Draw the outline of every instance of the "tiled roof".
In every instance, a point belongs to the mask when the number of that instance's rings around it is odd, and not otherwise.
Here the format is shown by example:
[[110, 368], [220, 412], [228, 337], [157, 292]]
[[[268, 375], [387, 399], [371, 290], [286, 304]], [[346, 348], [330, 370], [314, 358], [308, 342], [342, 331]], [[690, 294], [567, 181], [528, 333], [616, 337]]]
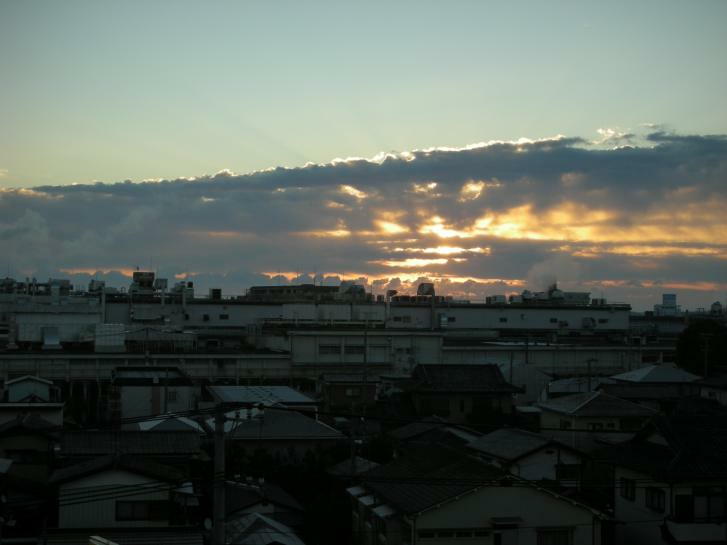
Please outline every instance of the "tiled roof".
[[398, 458], [390, 463], [372, 470], [363, 476], [364, 485], [391, 506], [404, 513], [418, 513], [442, 502], [476, 488], [484, 483], [496, 480], [504, 476], [500, 471], [471, 457], [459, 453], [450, 449], [433, 447], [411, 453], [404, 457]]
[[477, 439], [467, 446], [477, 451], [508, 461], [516, 460], [524, 455], [544, 447], [552, 442], [552, 440], [539, 434], [515, 428], [504, 428], [492, 432]]
[[638, 382], [667, 383], [692, 382], [701, 378], [698, 376], [676, 367], [672, 367], [665, 365], [653, 365], [612, 376], [611, 378], [619, 381]]
[[435, 415], [435, 416], [428, 417], [420, 421], [413, 422], [393, 430], [388, 433], [389, 436], [395, 439], [404, 440], [416, 437], [431, 430], [441, 427], [447, 424], [445, 420]]
[[493, 364], [420, 364], [415, 367], [412, 378], [412, 388], [418, 392], [433, 392], [454, 393], [461, 392], [484, 393], [515, 393], [523, 390], [506, 382], [498, 366]]
[[57, 483], [72, 481], [85, 476], [109, 469], [121, 469], [155, 478], [162, 481], [171, 482], [180, 482], [185, 479], [185, 475], [177, 469], [149, 460], [126, 455], [122, 456], [114, 455], [107, 455], [69, 466], [54, 471], [50, 478], [50, 482]]
[[568, 395], [536, 404], [543, 409], [575, 416], [595, 416], [612, 417], [641, 416], [646, 417], [654, 415], [657, 411], [605, 393], [601, 391], [583, 393]]
[[379, 466], [379, 464], [359, 456], [355, 456], [353, 466], [351, 458], [349, 458], [327, 469], [327, 474], [338, 477], [349, 477], [370, 471], [372, 469]]
[[283, 507], [301, 512], [304, 511], [304, 507], [281, 487], [275, 484], [267, 482], [260, 484], [255, 482], [251, 483], [227, 481], [226, 486], [226, 495], [225, 499], [227, 516], [231, 514], [264, 501]]
[[200, 437], [198, 433], [193, 431], [68, 431], [63, 434], [61, 441], [61, 454], [65, 456], [101, 456], [107, 454], [161, 455], [192, 455], [200, 452]]
[[303, 541], [296, 535], [290, 527], [269, 516], [258, 513], [250, 513], [226, 524], [226, 541], [230, 545], [305, 545]]
[[0, 425], [0, 434], [7, 433], [18, 430], [23, 430], [34, 431], [46, 434], [58, 429], [58, 426], [44, 419], [36, 413], [31, 413], [29, 414], [21, 415], [17, 418], [8, 421]]
[[[727, 479], [727, 426], [725, 415], [689, 414], [683, 414], [670, 417], [660, 416], [654, 419], [650, 425], [629, 441], [601, 452], [601, 458], [614, 464], [632, 468], [662, 480], [673, 481], [708, 480], [712, 479], [723, 480]], [[660, 437], [666, 445], [653, 443], [649, 440], [654, 435]]]
[[234, 440], [309, 440], [313, 439], [324, 440], [336, 440], [345, 438], [343, 434], [331, 427], [319, 421], [293, 410], [283, 409], [267, 408], [262, 414], [249, 419], [242, 420], [232, 427], [229, 437]]
[[288, 404], [299, 405], [304, 404], [311, 405], [316, 404], [314, 400], [298, 391], [288, 386], [223, 386], [216, 385], [207, 387], [214, 397], [223, 402], [227, 402], [261, 404], [268, 406], [279, 404]]
[[625, 399], [648, 400], [662, 400], [677, 399], [686, 395], [696, 395], [699, 391], [699, 387], [694, 383], [658, 383], [620, 382], [622, 383], [602, 384], [599, 389], [608, 394]]

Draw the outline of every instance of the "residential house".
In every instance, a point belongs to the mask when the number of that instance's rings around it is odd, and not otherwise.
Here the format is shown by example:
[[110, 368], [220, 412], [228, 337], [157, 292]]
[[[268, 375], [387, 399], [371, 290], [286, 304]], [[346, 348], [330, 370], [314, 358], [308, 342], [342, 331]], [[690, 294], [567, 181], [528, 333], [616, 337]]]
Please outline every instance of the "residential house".
[[228, 524], [254, 513], [263, 514], [267, 517], [284, 524], [289, 527], [294, 528], [300, 527], [304, 523], [305, 510], [303, 506], [280, 486], [261, 479], [248, 478], [238, 481], [227, 481], [225, 498], [226, 504], [226, 520]]
[[343, 434], [330, 426], [310, 416], [291, 409], [280, 407], [270, 407], [263, 410], [251, 412], [239, 411], [226, 423], [226, 439], [228, 447], [240, 454], [242, 450], [250, 452], [260, 449], [266, 451], [283, 462], [295, 462], [303, 459], [307, 452], [318, 452], [326, 449], [345, 439]]
[[380, 376], [368, 376], [361, 373], [327, 373], [320, 376], [318, 383], [319, 392], [322, 398], [326, 411], [341, 409], [349, 411], [352, 407], [373, 406], [376, 402], [381, 381]]
[[593, 455], [613, 468], [613, 501], [618, 543], [678, 544], [689, 545], [724, 544], [727, 540], [727, 437], [726, 414], [722, 411], [709, 414], [697, 413], [656, 417], [649, 425], [627, 442], [598, 451]]
[[490, 424], [493, 419], [513, 413], [514, 396], [524, 390], [506, 382], [498, 366], [489, 364], [420, 364], [414, 368], [408, 389], [417, 412], [422, 417], [433, 415], [443, 417], [453, 422], [476, 424]]
[[388, 436], [393, 440], [395, 452], [400, 452], [408, 448], [425, 446], [434, 444], [442, 446], [462, 447], [470, 444], [482, 435], [479, 431], [457, 424], [453, 424], [438, 416], [431, 416], [405, 425], [388, 432]]
[[0, 424], [0, 456], [13, 461], [13, 472], [15, 476], [35, 481], [44, 484], [49, 476], [53, 458], [54, 446], [58, 444], [59, 428], [35, 414], [30, 414], [20, 415], [14, 420]]
[[57, 527], [48, 531], [47, 544], [87, 542], [90, 535], [103, 537], [120, 545], [131, 542], [136, 543], [162, 544], [167, 543], [202, 544], [202, 534], [195, 528], [199, 522], [199, 512], [190, 512], [185, 506], [189, 486], [184, 484], [188, 477], [177, 469], [150, 461], [128, 456], [109, 455], [96, 458], [56, 470], [51, 477], [51, 482], [58, 487], [58, 510]]
[[60, 400], [60, 391], [51, 381], [38, 377], [26, 375], [6, 382], [3, 399], [0, 403], [0, 424], [11, 421], [28, 414], [34, 414], [54, 425], [59, 427], [63, 425], [63, 412], [64, 404]]
[[665, 365], [653, 365], [613, 376], [606, 382], [600, 385], [599, 389], [609, 394], [625, 399], [665, 412], [671, 412], [683, 397], [700, 395], [699, 377], [678, 368]]
[[318, 405], [317, 401], [298, 391], [288, 386], [242, 386], [212, 385], [206, 387], [216, 402], [245, 404], [268, 407], [276, 405], [280, 405], [301, 410], [308, 410], [315, 411]]
[[176, 366], [160, 366], [130, 367], [117, 367], [114, 372], [112, 398], [109, 403], [113, 419], [124, 419], [164, 414], [194, 409], [198, 401], [200, 393], [200, 386], [196, 385], [188, 375]]
[[599, 446], [599, 442], [617, 442], [626, 440], [643, 427], [649, 419], [656, 414], [656, 410], [611, 395], [600, 391], [569, 395], [536, 404], [541, 410], [541, 432], [546, 435], [572, 447], [586, 452]]
[[706, 378], [698, 382], [701, 396], [707, 399], [714, 400], [724, 406], [727, 405], [727, 375]]
[[262, 513], [250, 513], [226, 524], [226, 541], [228, 545], [306, 545], [296, 534], [292, 528]]
[[479, 437], [466, 446], [479, 457], [516, 476], [532, 481], [558, 481], [562, 486], [576, 487], [580, 484], [584, 455], [575, 449], [546, 436], [517, 428], [503, 428]]
[[352, 519], [354, 543], [370, 545], [447, 545], [466, 542], [486, 545], [589, 544], [598, 545], [607, 543], [608, 534], [607, 515], [598, 510], [529, 481], [505, 474], [499, 469], [476, 458], [445, 448], [430, 448], [401, 457], [366, 474], [361, 485], [347, 489], [352, 501]]
[[64, 431], [56, 455], [62, 465], [71, 465], [109, 455], [128, 455], [153, 461], [178, 468], [184, 471], [191, 471], [193, 466], [201, 464], [208, 459], [207, 455], [203, 452], [199, 433], [191, 431]]

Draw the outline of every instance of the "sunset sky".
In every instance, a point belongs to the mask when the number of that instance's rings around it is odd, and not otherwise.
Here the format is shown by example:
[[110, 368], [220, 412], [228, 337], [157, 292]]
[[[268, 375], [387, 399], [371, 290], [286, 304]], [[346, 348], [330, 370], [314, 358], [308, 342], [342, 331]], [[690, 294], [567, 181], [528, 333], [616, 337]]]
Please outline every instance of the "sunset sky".
[[133, 267], [152, 268], [171, 278], [194, 278], [201, 288], [217, 286], [238, 294], [251, 284], [363, 278], [375, 292], [394, 287], [406, 292], [423, 277], [435, 281], [443, 292], [470, 299], [545, 287], [550, 281], [646, 309], [671, 291], [690, 309], [727, 297], [727, 2], [314, 2], [190, 2], [0, 1], [0, 276], [69, 276], [82, 286], [92, 275], [122, 286]]

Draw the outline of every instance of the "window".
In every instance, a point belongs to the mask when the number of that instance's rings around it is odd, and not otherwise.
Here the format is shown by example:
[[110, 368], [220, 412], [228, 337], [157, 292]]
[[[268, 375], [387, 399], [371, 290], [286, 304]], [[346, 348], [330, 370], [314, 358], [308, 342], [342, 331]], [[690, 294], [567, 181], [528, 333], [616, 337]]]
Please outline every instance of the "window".
[[229, 314], [220, 314], [219, 317], [220, 320], [228, 320], [229, 318]]
[[402, 320], [404, 324], [405, 323], [411, 323], [411, 316], [410, 316], [406, 315], [408, 316], [403, 316]]
[[508, 321], [507, 317], [500, 317], [499, 320], [500, 323], [506, 323]]
[[558, 319], [556, 318], [550, 318], [550, 323], [558, 323]]
[[172, 402], [176, 402], [177, 400], [177, 391], [175, 390], [167, 390], [167, 401]]
[[345, 390], [345, 395], [348, 397], [357, 397], [361, 395], [361, 391], [360, 387], [347, 387]]
[[723, 521], [727, 513], [725, 509], [725, 503], [726, 495], [725, 488], [720, 486], [706, 486], [704, 487], [696, 487], [693, 489], [694, 503], [694, 516], [697, 521]]
[[592, 431], [596, 431], [605, 429], [603, 423], [597, 422], [595, 423], [589, 423], [588, 425], [588, 429]]
[[431, 531], [424, 531], [420, 530], [418, 533], [418, 537], [421, 538], [434, 538], [435, 536], [435, 532]]
[[573, 545], [573, 528], [539, 528], [537, 531], [537, 545]]
[[207, 322], [208, 320], [209, 322], [210, 318], [208, 314], [203, 314], [203, 321]]
[[340, 355], [341, 351], [340, 345], [336, 344], [323, 344], [319, 346], [319, 355]]
[[464, 413], [465, 411], [465, 401], [464, 399], [460, 399], [459, 405], [459, 409], [460, 413]]
[[635, 501], [635, 496], [636, 484], [634, 480], [622, 477], [621, 477], [619, 482], [620, 496], [630, 501]]
[[346, 345], [344, 348], [344, 353], [347, 355], [362, 355], [365, 353], [365, 349], [364, 345]]
[[605, 324], [609, 322], [609, 319], [605, 318], [599, 318], [598, 321], [599, 324]]
[[571, 422], [567, 420], [561, 419], [560, 422], [560, 429], [563, 430], [570, 429], [571, 427]]
[[401, 322], [402, 320], [401, 316], [394, 316], [393, 319], [394, 322]]
[[654, 487], [646, 487], [645, 492], [646, 506], [651, 509], [658, 512], [664, 512], [665, 508], [665, 492], [661, 489]]
[[146, 501], [117, 501], [115, 505], [116, 507], [116, 521], [152, 521], [167, 520], [169, 517], [169, 502], [162, 500]]

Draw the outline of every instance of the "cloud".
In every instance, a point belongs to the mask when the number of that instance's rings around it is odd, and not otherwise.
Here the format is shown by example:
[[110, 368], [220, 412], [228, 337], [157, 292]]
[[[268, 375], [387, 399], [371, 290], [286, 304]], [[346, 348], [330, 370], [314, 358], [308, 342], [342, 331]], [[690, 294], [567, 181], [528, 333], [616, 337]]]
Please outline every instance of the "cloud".
[[[635, 284], [655, 296], [663, 285], [694, 286], [694, 298], [703, 306], [721, 295], [727, 257], [727, 137], [720, 135], [681, 135], [661, 130], [634, 138], [629, 132], [603, 128], [601, 147], [577, 137], [485, 142], [459, 148], [433, 148], [359, 158], [338, 159], [328, 163], [239, 174], [226, 170], [211, 175], [143, 182], [101, 183], [0, 190], [0, 251], [11, 258], [14, 270], [41, 276], [71, 270], [81, 281], [97, 271], [125, 271], [152, 262], [170, 277], [187, 273], [201, 285], [218, 285], [239, 293], [252, 283], [288, 281], [304, 273], [333, 283], [336, 278], [365, 278], [372, 289], [411, 289], [418, 278], [428, 278], [449, 293], [464, 297], [540, 288], [548, 279], [557, 279], [567, 287], [632, 295]], [[642, 144], [617, 145], [628, 140]]]

